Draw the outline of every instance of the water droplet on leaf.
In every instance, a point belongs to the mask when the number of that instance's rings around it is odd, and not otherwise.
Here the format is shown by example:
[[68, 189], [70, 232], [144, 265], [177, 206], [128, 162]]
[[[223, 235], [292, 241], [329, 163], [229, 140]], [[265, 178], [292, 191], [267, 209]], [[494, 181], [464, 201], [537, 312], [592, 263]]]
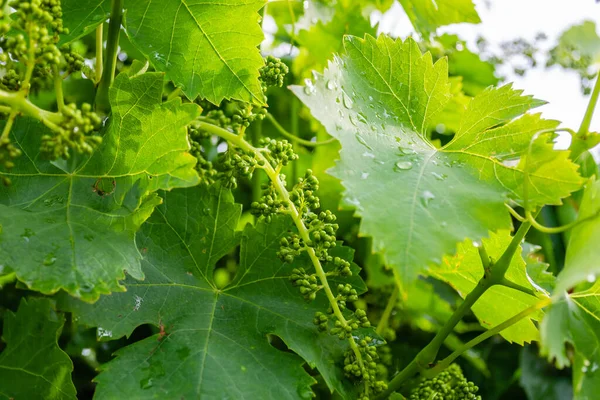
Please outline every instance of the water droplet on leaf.
[[412, 162], [408, 161], [399, 161], [395, 163], [395, 169], [398, 170], [410, 170], [413, 166]]
[[373, 150], [367, 143], [363, 137], [357, 132], [355, 135], [356, 139], [360, 144], [364, 146], [370, 150]]
[[428, 207], [428, 206], [433, 199], [435, 199], [435, 195], [431, 192], [427, 190], [426, 190], [422, 193], [421, 198], [421, 203], [422, 203], [424, 207]]
[[346, 107], [348, 109], [352, 109], [353, 105], [353, 102], [351, 98], [344, 92], [342, 92], [342, 100], [344, 107]]
[[56, 258], [54, 254], [53, 253], [49, 253], [44, 259], [43, 261], [43, 265], [46, 266], [50, 266], [54, 264], [56, 260]]
[[447, 175], [442, 173], [441, 174], [436, 172], [431, 172], [431, 175], [435, 177], [434, 178], [441, 181], [446, 179], [447, 177]]

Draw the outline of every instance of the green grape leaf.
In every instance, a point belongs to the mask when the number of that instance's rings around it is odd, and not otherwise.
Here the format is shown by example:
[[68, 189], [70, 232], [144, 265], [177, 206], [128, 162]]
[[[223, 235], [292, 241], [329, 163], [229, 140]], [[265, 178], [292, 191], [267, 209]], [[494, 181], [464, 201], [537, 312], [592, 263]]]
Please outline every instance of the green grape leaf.
[[536, 346], [525, 346], [521, 352], [520, 367], [521, 372], [519, 382], [525, 391], [529, 400], [560, 400], [572, 398], [572, 386], [568, 377], [549, 366], [546, 360], [538, 358]]
[[[507, 86], [487, 89], [471, 100], [461, 119], [458, 131], [453, 140], [441, 149], [436, 148], [426, 136], [429, 121], [444, 108], [450, 96], [445, 58], [433, 64], [429, 53], [422, 55], [415, 41], [409, 38], [404, 42], [381, 36], [377, 39], [368, 36], [364, 39], [346, 37], [346, 55], [333, 61], [325, 72], [304, 87], [292, 87], [293, 92], [310, 108], [312, 113], [341, 144], [340, 160], [330, 172], [342, 181], [345, 188], [345, 202], [354, 206], [361, 217], [361, 233], [374, 237], [374, 251], [384, 254], [387, 264], [395, 268], [404, 282], [412, 282], [429, 263], [440, 263], [442, 255], [453, 253], [457, 243], [467, 238], [478, 239], [499, 228], [510, 229], [511, 223], [504, 203], [509, 197], [519, 202], [523, 196], [525, 154], [534, 135], [540, 131], [557, 127], [556, 121], [542, 119], [539, 114], [521, 114], [543, 103]], [[583, 184], [575, 164], [568, 160], [569, 151], [554, 151], [543, 134], [534, 142], [528, 166], [529, 205], [556, 204]]]
[[[315, 312], [326, 310], [328, 303], [321, 292], [314, 302], [307, 303], [288, 279], [293, 267], [310, 268], [309, 257], [301, 257], [292, 265], [281, 262], [277, 256], [281, 240], [293, 226], [288, 216], [277, 216], [269, 223], [261, 222], [255, 227], [247, 225], [242, 234], [235, 232], [242, 207], [234, 203], [231, 192], [218, 186], [209, 189], [198, 187], [164, 193], [164, 202], [143, 226], [137, 236], [137, 243], [144, 255], [143, 266], [146, 277], [143, 282], [129, 278], [124, 282], [128, 292], [104, 297], [92, 305], [64, 296], [64, 306], [75, 313], [83, 324], [97, 326], [99, 338], [114, 339], [131, 334], [134, 329], [143, 324], [162, 326], [166, 334], [153, 336], [119, 350], [116, 359], [106, 364], [98, 378], [96, 398], [153, 397], [165, 392], [174, 398], [237, 398], [242, 394], [252, 393], [253, 398], [266, 399], [310, 398], [313, 379], [302, 368], [302, 359], [293, 353], [279, 351], [270, 345], [266, 335], [276, 335], [292, 350], [320, 372], [331, 389], [347, 395], [352, 389], [340, 383], [344, 380], [341, 363], [347, 343], [327, 334], [319, 334], [312, 322]], [[230, 285], [222, 289], [217, 288], [213, 279], [213, 269], [216, 262], [235, 248], [241, 238], [239, 269]], [[350, 249], [337, 246], [332, 255], [351, 257]], [[356, 289], [364, 293], [364, 285], [357, 276]]]
[[260, 68], [264, 63], [257, 46], [262, 42], [263, 35], [259, 22], [258, 10], [264, 5], [265, 0], [182, 0], [165, 2], [156, 0], [127, 0], [126, 5], [127, 11], [124, 23], [128, 37], [150, 61], [157, 70], [165, 72], [167, 77], [180, 87], [188, 98], [193, 99], [199, 96], [217, 105], [224, 99], [235, 99], [260, 104], [264, 104], [264, 96], [258, 79]]
[[2, 339], [7, 345], [0, 355], [0, 397], [8, 399], [46, 399], [51, 400], [76, 399], [76, 390], [71, 379], [71, 374], [73, 370], [73, 363], [67, 354], [61, 350], [57, 342], [64, 325], [64, 316], [55, 312], [51, 300], [42, 298], [22, 298], [17, 312], [13, 313], [9, 311], [5, 311]]
[[47, 161], [40, 152], [41, 137], [49, 131], [40, 122], [20, 117], [11, 130], [11, 141], [20, 147], [23, 152], [10, 172], [0, 173], [11, 178], [13, 184], [0, 190], [0, 264], [15, 271], [19, 280], [31, 289], [50, 294], [62, 289], [87, 301], [96, 301], [100, 295], [125, 290], [117, 281], [124, 278], [123, 270], [141, 280], [140, 255], [135, 245], [135, 233], [160, 201], [153, 190], [196, 185], [199, 181], [194, 168], [196, 160], [189, 154], [186, 127], [200, 112], [195, 104], [182, 104], [179, 99], [162, 104], [163, 74], [150, 73], [131, 77], [120, 73], [110, 91], [112, 113], [101, 145], [89, 156], [74, 155], [71, 160]]
[[[483, 277], [484, 269], [477, 249], [469, 240], [458, 245], [457, 254], [451, 257], [444, 257], [443, 261], [439, 266], [431, 267], [429, 271], [430, 275], [451, 285], [463, 298], [474, 289], [478, 282]], [[490, 329], [512, 317], [520, 311], [540, 302], [537, 297], [504, 286], [496, 285], [489, 288], [471, 308], [483, 327]], [[537, 340], [539, 336], [537, 327], [533, 321], [540, 321], [543, 313], [538, 311], [504, 330], [500, 333], [506, 340], [520, 344]], [[514, 255], [505, 276], [510, 281], [525, 287], [537, 288], [531, 284], [526, 272], [526, 264], [519, 249]], [[491, 233], [489, 239], [483, 239], [483, 245], [491, 259], [498, 260], [511, 241], [512, 237], [508, 231], [501, 231], [497, 233]]]
[[293, 64], [294, 71], [297, 75], [310, 76], [311, 70], [315, 70], [322, 71], [333, 54], [340, 53], [343, 49], [343, 36], [348, 34], [358, 36], [362, 36], [366, 34], [376, 35], [376, 28], [372, 27], [368, 19], [361, 14], [361, 9], [360, 4], [353, 2], [351, 6], [346, 6], [339, 4], [334, 8], [335, 12], [332, 18], [326, 21], [319, 21], [307, 30], [301, 30], [296, 37], [297, 42], [300, 47], [300, 52]]
[[111, 2], [108, 0], [61, 0], [63, 26], [68, 29], [68, 33], [64, 33], [60, 35], [60, 44], [64, 44], [72, 42], [90, 33], [109, 18]]
[[595, 181], [591, 178], [586, 187], [579, 211], [579, 220], [587, 219], [572, 229], [570, 233], [570, 237], [565, 260], [565, 266], [558, 276], [555, 293], [559, 295], [575, 286], [579, 283], [585, 281], [594, 282], [600, 273], [600, 248], [598, 244], [600, 243], [600, 181]]
[[451, 24], [464, 22], [471, 23], [477, 23], [481, 22], [479, 17], [471, 0], [400, 0], [400, 3], [404, 9], [416, 30], [422, 35], [426, 37], [435, 31], [438, 27]]
[[[593, 285], [587, 284], [588, 288], [576, 291], [561, 298], [553, 303], [542, 322], [540, 328], [543, 354], [556, 362], [557, 367], [562, 368], [571, 364], [570, 358], [572, 357], [573, 383], [574, 400], [582, 400], [595, 399], [600, 391], [600, 334], [600, 280]], [[572, 345], [573, 351], [567, 354], [566, 341]]]

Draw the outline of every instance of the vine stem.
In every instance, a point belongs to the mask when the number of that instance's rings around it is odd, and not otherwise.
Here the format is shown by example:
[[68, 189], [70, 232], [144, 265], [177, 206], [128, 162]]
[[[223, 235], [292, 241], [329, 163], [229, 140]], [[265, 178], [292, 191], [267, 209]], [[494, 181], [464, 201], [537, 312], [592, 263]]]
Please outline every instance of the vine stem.
[[531, 227], [530, 221], [525, 221], [521, 225], [513, 237], [511, 241], [497, 262], [491, 264], [484, 250], [480, 250], [485, 271], [484, 275], [479, 281], [476, 286], [465, 298], [449, 319], [437, 333], [428, 345], [424, 347], [406, 367], [397, 375], [391, 380], [386, 391], [376, 398], [380, 399], [386, 398], [392, 393], [402, 387], [405, 381], [409, 379], [418, 373], [424, 374], [431, 369], [434, 362], [441, 347], [446, 339], [454, 330], [457, 325], [480, 297], [492, 286], [505, 284], [504, 277], [512, 259], [524, 237]]
[[424, 374], [426, 378], [434, 377], [445, 369], [457, 358], [463, 353], [491, 337], [497, 334], [537, 311], [551, 304], [551, 298], [546, 298], [519, 313], [505, 321], [481, 334], [458, 348], [451, 354], [440, 362], [434, 367], [430, 369]]
[[[12, 95], [15, 101], [29, 103], [27, 99], [31, 85], [30, 83], [35, 65], [35, 44], [32, 38], [31, 31], [31, 24], [28, 22], [26, 29], [29, 39], [29, 46], [27, 56], [26, 69], [23, 81], [22, 82], [20, 91], [16, 93], [12, 93], [1, 91], [4, 93]], [[0, 139], [5, 140], [9, 135], [19, 110], [11, 107], [13, 109], [9, 116], [6, 124], [1, 134]]]
[[96, 53], [95, 72], [94, 83], [97, 84], [100, 82], [103, 72], [103, 27], [104, 23], [101, 23], [96, 30]]
[[108, 112], [110, 108], [109, 97], [109, 89], [113, 82], [115, 74], [117, 57], [119, 42], [119, 37], [123, 15], [122, 0], [112, 0], [110, 19], [109, 23], [106, 50], [105, 64], [103, 69], [101, 79], [98, 86], [98, 91], [96, 95], [96, 106], [99, 111]]
[[269, 120], [279, 133], [288, 138], [293, 142], [301, 144], [308, 147], [315, 147], [332, 143], [336, 141], [336, 139], [332, 138], [319, 142], [314, 142], [302, 139], [289, 132], [282, 127], [279, 123], [273, 116], [273, 115], [267, 112], [266, 117]]
[[388, 300], [386, 307], [376, 328], [376, 333], [381, 335], [384, 329], [388, 326], [388, 322], [392, 312], [397, 302], [400, 290], [395, 284], [394, 289], [391, 295]]
[[[199, 122], [199, 128], [207, 132], [218, 136], [234, 144], [244, 150], [251, 152], [265, 164], [262, 167], [271, 181], [278, 193], [288, 206], [288, 213], [292, 218], [301, 238], [306, 243], [310, 241], [309, 233], [300, 215], [293, 202], [290, 200], [289, 193], [280, 178], [279, 172], [273, 168], [264, 155], [242, 137], [217, 126], [204, 122]], [[309, 256], [336, 318], [338, 319], [344, 328], [348, 326], [348, 322], [343, 315], [329, 284], [326, 274], [320, 261], [312, 247], [307, 247], [306, 251]], [[356, 342], [351, 335], [348, 339], [351, 348], [361, 369], [365, 369], [360, 351]], [[368, 385], [365, 385], [365, 394], [368, 389]]]
[[52, 129], [56, 128], [56, 124], [62, 120], [62, 114], [47, 111], [38, 107], [31, 102], [19, 92], [8, 92], [0, 89], [0, 104], [10, 107], [13, 111], [8, 121], [7, 125], [12, 124], [10, 120], [13, 114], [16, 116], [17, 114], [22, 113], [43, 122]]
[[583, 119], [577, 132], [578, 136], [582, 138], [586, 138], [587, 137], [594, 112], [600, 93], [600, 73], [596, 76], [596, 81], [585, 113]]

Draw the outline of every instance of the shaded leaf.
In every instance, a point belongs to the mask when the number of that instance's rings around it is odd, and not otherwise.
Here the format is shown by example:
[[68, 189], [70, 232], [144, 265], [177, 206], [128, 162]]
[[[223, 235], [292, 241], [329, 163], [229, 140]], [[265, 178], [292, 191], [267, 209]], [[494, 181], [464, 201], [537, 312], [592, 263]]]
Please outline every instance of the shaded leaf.
[[538, 358], [536, 346], [526, 346], [521, 353], [520, 369], [521, 371], [519, 382], [527, 394], [528, 400], [568, 400], [572, 398], [572, 388], [570, 380], [567, 376], [557, 374], [557, 371], [544, 359]]
[[191, 100], [199, 96], [217, 105], [224, 99], [236, 99], [259, 104], [264, 104], [264, 97], [258, 80], [260, 68], [264, 63], [257, 47], [264, 38], [259, 22], [258, 10], [264, 5], [265, 0], [174, 0], [170, 1], [146, 0], [126, 0], [127, 13], [124, 24], [129, 38], [150, 61], [157, 70], [165, 72], [168, 79], [172, 80]]
[[94, 301], [101, 295], [125, 289], [117, 282], [124, 278], [124, 271], [137, 278], [142, 278], [139, 253], [135, 246], [134, 235], [143, 221], [147, 219], [160, 200], [152, 191], [194, 185], [199, 181], [194, 168], [196, 160], [187, 151], [189, 147], [185, 126], [198, 115], [199, 109], [195, 104], [182, 104], [179, 99], [161, 104], [163, 77], [159, 72], [132, 77], [122, 74], [117, 77], [110, 91], [112, 114], [101, 145], [89, 156], [74, 155], [71, 160], [47, 161], [39, 151], [41, 138], [48, 131], [41, 123], [27, 118], [18, 118], [11, 132], [11, 141], [19, 146], [23, 153], [10, 173], [1, 172], [14, 182], [0, 191], [0, 258], [2, 265], [15, 271], [18, 278], [31, 289], [50, 294], [62, 289], [87, 301]]
[[4, 321], [2, 339], [7, 345], [0, 355], [0, 397], [10, 399], [45, 399], [49, 400], [68, 399], [76, 399], [76, 391], [71, 379], [73, 365], [68, 355], [59, 348], [57, 341], [64, 326], [64, 316], [55, 312], [52, 303], [49, 299], [37, 298], [26, 299], [22, 298], [17, 313], [7, 311], [4, 315]]
[[[563, 368], [572, 364], [573, 376], [573, 391], [575, 400], [583, 400], [594, 399], [600, 391], [600, 328], [600, 280], [590, 287], [580, 289], [571, 294], [566, 294], [552, 305], [542, 322], [540, 329], [544, 354], [550, 359], [555, 361], [558, 368]], [[573, 347], [572, 358], [568, 355], [565, 342], [570, 343]]]
[[594, 217], [578, 225], [571, 230], [569, 242], [566, 253], [565, 266], [557, 278], [556, 291], [558, 295], [567, 290], [584, 281], [594, 282], [600, 273], [600, 181], [595, 181], [592, 179], [587, 184], [581, 204], [578, 216], [579, 220]]
[[[99, 377], [96, 395], [99, 399], [121, 397], [150, 397], [163, 393], [176, 397], [236, 398], [252, 392], [252, 397], [263, 399], [310, 398], [313, 379], [302, 368], [302, 359], [293, 353], [280, 351], [270, 345], [266, 335], [277, 335], [290, 348], [321, 373], [330, 387], [344, 394], [354, 389], [342, 385], [343, 375], [341, 362], [347, 342], [325, 334], [319, 334], [312, 322], [315, 312], [326, 310], [328, 302], [321, 293], [314, 302], [307, 303], [288, 279], [293, 267], [310, 268], [308, 257], [302, 257], [293, 265], [282, 263], [277, 256], [281, 240], [293, 226], [288, 216], [275, 217], [271, 223], [259, 223], [255, 228], [248, 225], [241, 236], [240, 263], [235, 277], [230, 285], [220, 290], [215, 287], [213, 271], [215, 262], [233, 250], [240, 239], [240, 233], [234, 231], [241, 211], [229, 191], [218, 187], [197, 188], [164, 193], [165, 199], [138, 234], [137, 241], [144, 255], [143, 268], [147, 278], [142, 282], [129, 278], [124, 282], [128, 292], [105, 297], [93, 305], [65, 298], [66, 304], [84, 324], [97, 326], [99, 338], [114, 339], [131, 334], [136, 327], [147, 323], [163, 327], [165, 334], [152, 336], [120, 350], [115, 360], [105, 365]], [[331, 254], [346, 257], [352, 256], [348, 248], [338, 248]]]

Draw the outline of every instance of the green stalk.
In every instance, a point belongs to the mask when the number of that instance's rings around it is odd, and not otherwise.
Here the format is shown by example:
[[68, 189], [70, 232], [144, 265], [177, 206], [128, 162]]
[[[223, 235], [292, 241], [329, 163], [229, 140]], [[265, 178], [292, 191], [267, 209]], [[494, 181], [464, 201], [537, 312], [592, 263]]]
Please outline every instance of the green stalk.
[[98, 111], [108, 113], [110, 109], [109, 96], [109, 89], [113, 82], [115, 75], [121, 25], [123, 15], [122, 0], [112, 0], [112, 4], [107, 38], [105, 62], [101, 78], [96, 96], [96, 107]]
[[382, 334], [384, 329], [388, 326], [388, 322], [392, 312], [396, 305], [400, 291], [400, 289], [394, 285], [394, 289], [389, 299], [385, 309], [378, 324], [376, 328], [376, 333], [380, 335]]
[[591, 96], [589, 100], [587, 108], [580, 126], [577, 133], [583, 140], [588, 135], [589, 129], [600, 92], [600, 74], [597, 74], [596, 80]]
[[[299, 100], [294, 95], [291, 100], [291, 113], [290, 117], [291, 123], [291, 136], [297, 139], [292, 139], [292, 144], [296, 146], [298, 135], [298, 121], [299, 123], [298, 115], [300, 107], [299, 106]], [[292, 163], [292, 171], [291, 182], [296, 182], [298, 176], [297, 167], [297, 163]]]
[[49, 128], [56, 128], [55, 124], [59, 123], [63, 118], [61, 114], [47, 111], [38, 107], [31, 102], [19, 92], [9, 92], [0, 90], [0, 105], [6, 106], [10, 107], [15, 115], [21, 113], [27, 116], [34, 118], [43, 122], [47, 125], [50, 123]]
[[551, 304], [551, 298], [546, 298], [519, 313], [507, 320], [481, 334], [470, 341], [464, 344], [457, 349], [455, 351], [424, 374], [425, 378], [430, 378], [434, 377], [451, 365], [453, 361], [462, 354], [487, 339], [499, 333], [535, 312]]
[[103, 27], [104, 23], [101, 23], [96, 30], [96, 53], [95, 72], [94, 83], [97, 84], [100, 82], [103, 72]]
[[[385, 398], [395, 391], [402, 387], [406, 381], [418, 373], [424, 374], [431, 369], [436, 359], [439, 350], [448, 336], [453, 332], [455, 327], [470, 310], [473, 305], [491, 286], [504, 284], [504, 277], [512, 259], [524, 237], [532, 225], [528, 222], [523, 222], [513, 237], [510, 243], [497, 262], [489, 265], [489, 270], [485, 271], [484, 275], [479, 281], [477, 285], [465, 298], [449, 319], [431, 341], [428, 345], [423, 348], [411, 362], [411, 363], [392, 379], [388, 385], [388, 389], [381, 395], [376, 398], [380, 399]], [[479, 252], [484, 266], [486, 265], [487, 254], [484, 249]]]
[[[242, 149], [256, 155], [256, 157], [264, 163], [263, 168], [281, 198], [288, 206], [288, 213], [291, 217], [297, 229], [300, 236], [306, 244], [310, 241], [309, 232], [302, 219], [302, 217], [289, 197], [289, 193], [280, 178], [279, 172], [274, 169], [266, 158], [261, 152], [242, 137], [217, 126], [204, 122], [200, 122], [198, 127], [209, 133], [220, 137]], [[326, 274], [320, 261], [312, 247], [307, 247], [306, 251], [315, 269], [317, 275], [335, 316], [344, 328], [348, 326], [348, 322], [343, 315], [329, 284]], [[364, 368], [362, 357], [356, 341], [351, 335], [348, 339], [351, 348], [361, 369]]]
[[[273, 116], [273, 115], [267, 112], [266, 118], [269, 120], [279, 133], [288, 138], [293, 144], [298, 143], [308, 147], [317, 147], [323, 145], [329, 144], [337, 140], [333, 138], [318, 142], [314, 142], [302, 139], [285, 130]], [[297, 125], [296, 123], [292, 126]]]

